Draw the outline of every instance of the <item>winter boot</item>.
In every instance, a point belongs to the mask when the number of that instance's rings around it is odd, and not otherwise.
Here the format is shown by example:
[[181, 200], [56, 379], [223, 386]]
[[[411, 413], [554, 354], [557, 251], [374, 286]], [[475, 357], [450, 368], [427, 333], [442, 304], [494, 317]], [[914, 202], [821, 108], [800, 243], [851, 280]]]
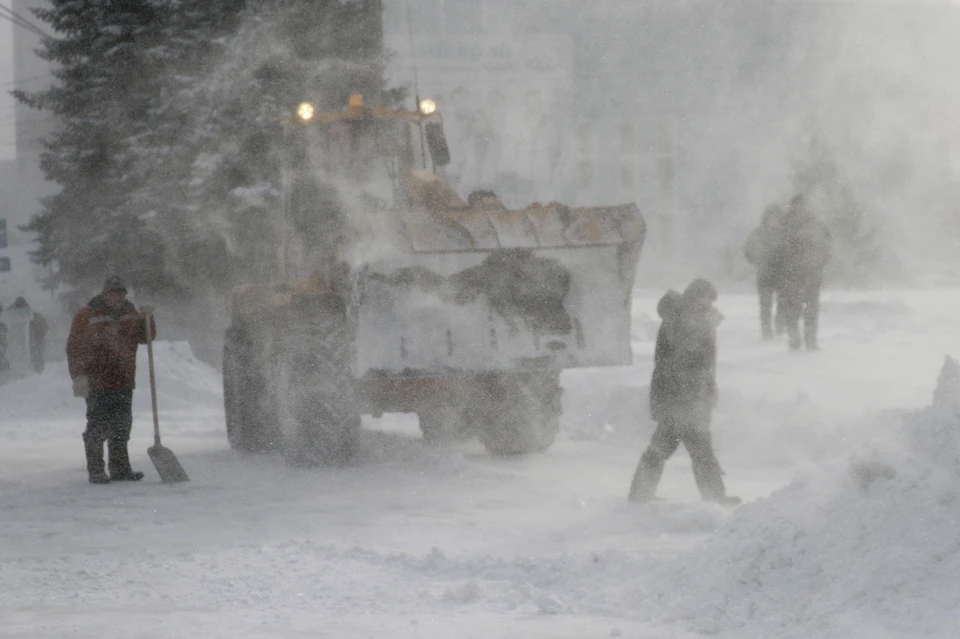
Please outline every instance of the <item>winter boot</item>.
[[761, 331], [761, 336], [762, 340], [767, 341], [774, 339], [774, 332], [772, 319], [770, 310], [768, 309], [761, 308], [761, 315], [760, 319]]
[[720, 503], [727, 498], [724, 483], [722, 478], [723, 473], [712, 447], [712, 438], [708, 432], [699, 431], [688, 436], [685, 441], [691, 459], [695, 481], [703, 499]]
[[110, 481], [138, 481], [144, 478], [144, 472], [133, 471], [130, 464], [127, 444], [126, 440], [111, 439], [108, 443], [109, 455]]
[[642, 456], [634, 475], [628, 496], [628, 501], [632, 503], [646, 503], [656, 500], [655, 493], [663, 472], [665, 460], [654, 451], [648, 450]]
[[761, 337], [763, 341], [769, 341], [774, 339], [774, 332], [769, 324], [761, 324]]
[[92, 442], [84, 435], [84, 442], [86, 459], [89, 481], [92, 484], [107, 484], [110, 480], [105, 471], [103, 442]]
[[798, 327], [790, 327], [788, 330], [788, 343], [790, 350], [795, 351], [800, 351], [802, 344], [802, 339]]

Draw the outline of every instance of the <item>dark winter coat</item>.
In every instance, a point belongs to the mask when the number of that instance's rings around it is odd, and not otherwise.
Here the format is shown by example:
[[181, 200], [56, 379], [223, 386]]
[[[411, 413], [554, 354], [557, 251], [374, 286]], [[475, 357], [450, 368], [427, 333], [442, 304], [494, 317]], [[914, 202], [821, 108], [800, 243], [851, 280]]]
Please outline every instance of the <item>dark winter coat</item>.
[[654, 360], [655, 364], [651, 383], [650, 402], [651, 416], [656, 421], [670, 420], [683, 423], [704, 426], [709, 424], [710, 414], [716, 401], [716, 328], [722, 318], [718, 311], [695, 304], [675, 291], [670, 291], [659, 302], [658, 311], [663, 321], [658, 332]]
[[11, 308], [18, 309], [23, 309], [32, 313], [28, 326], [29, 347], [31, 362], [36, 373], [41, 373], [44, 367], [44, 359], [45, 339], [49, 329], [48, 325], [44, 317], [40, 314], [33, 311], [24, 297], [18, 297], [13, 304]]
[[[76, 314], [72, 323], [66, 350], [70, 377], [88, 376], [91, 391], [133, 389], [135, 384], [136, 357], [138, 345], [146, 343], [147, 337], [144, 316], [137, 312], [133, 304], [126, 302], [118, 312], [109, 308], [103, 295], [98, 295]], [[156, 327], [151, 317], [151, 339], [156, 337]]]
[[774, 259], [780, 239], [780, 229], [772, 224], [765, 224], [759, 226], [749, 234], [744, 251], [745, 259], [757, 269], [758, 279], [763, 281], [775, 279], [774, 264]]
[[832, 237], [828, 228], [811, 214], [801, 211], [789, 212], [785, 218], [780, 242], [774, 254], [774, 267], [781, 285], [802, 285], [808, 282], [821, 280], [824, 270], [832, 255]]
[[35, 370], [38, 374], [43, 371], [44, 365], [45, 339], [49, 329], [48, 325], [44, 317], [38, 313], [34, 313], [33, 317], [29, 324], [29, 332], [31, 360]]

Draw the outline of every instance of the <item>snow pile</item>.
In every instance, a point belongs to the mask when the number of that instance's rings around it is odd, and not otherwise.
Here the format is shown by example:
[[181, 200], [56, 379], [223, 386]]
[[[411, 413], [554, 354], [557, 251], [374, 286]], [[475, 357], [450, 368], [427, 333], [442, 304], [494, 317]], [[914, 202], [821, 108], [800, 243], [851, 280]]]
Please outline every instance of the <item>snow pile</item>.
[[[223, 410], [222, 379], [220, 372], [196, 358], [187, 342], [178, 340], [177, 342], [158, 342], [154, 344], [154, 351], [157, 391], [161, 408], [194, 412], [198, 410]], [[138, 354], [137, 385], [139, 391], [135, 400], [135, 410], [150, 410], [148, 366], [146, 348], [141, 348]]]
[[[10, 382], [0, 387], [0, 431], [9, 438], [36, 439], [63, 435], [64, 421], [73, 423], [82, 431], [85, 420], [85, 402], [73, 396], [72, 385], [65, 361], [48, 363], [43, 373]], [[161, 420], [166, 421], [181, 414], [194, 416], [213, 413], [222, 413], [222, 387], [219, 373], [194, 357], [188, 342], [156, 342], [153, 347], [154, 353], [158, 402]], [[146, 348], [141, 347], [138, 353], [136, 389], [134, 396], [134, 412], [136, 421], [148, 420], [151, 407], [148, 365]], [[27, 429], [19, 427], [24, 423], [31, 423], [31, 428]], [[3, 428], [3, 424], [10, 424], [10, 428]]]
[[698, 632], [756, 636], [771, 637], [954, 637], [960, 624], [960, 451], [960, 366], [949, 357], [942, 370], [932, 405], [906, 417], [901, 450], [875, 450], [844, 460], [809, 468], [790, 485], [768, 498], [742, 508], [717, 535], [690, 553], [664, 566], [632, 595], [645, 617], [688, 624]]
[[870, 411], [856, 417], [835, 418], [829, 411], [803, 393], [791, 400], [756, 400], [731, 387], [722, 389], [723, 399], [715, 414], [712, 426], [715, 447], [722, 463], [740, 468], [784, 468], [812, 462], [822, 462], [857, 453], [867, 441], [888, 443], [898, 438], [905, 410], [888, 410]]

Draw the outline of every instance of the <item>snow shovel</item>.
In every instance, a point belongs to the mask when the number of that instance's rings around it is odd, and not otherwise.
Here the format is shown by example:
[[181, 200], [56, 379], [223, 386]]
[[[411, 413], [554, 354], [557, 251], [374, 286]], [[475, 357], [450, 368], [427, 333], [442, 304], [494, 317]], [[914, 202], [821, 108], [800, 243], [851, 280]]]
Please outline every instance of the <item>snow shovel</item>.
[[161, 444], [158, 415], [154, 360], [152, 347], [151, 314], [144, 314], [146, 328], [149, 376], [153, 417], [155, 444], [147, 452], [163, 483], [177, 483], [189, 481], [189, 478], [173, 452]]

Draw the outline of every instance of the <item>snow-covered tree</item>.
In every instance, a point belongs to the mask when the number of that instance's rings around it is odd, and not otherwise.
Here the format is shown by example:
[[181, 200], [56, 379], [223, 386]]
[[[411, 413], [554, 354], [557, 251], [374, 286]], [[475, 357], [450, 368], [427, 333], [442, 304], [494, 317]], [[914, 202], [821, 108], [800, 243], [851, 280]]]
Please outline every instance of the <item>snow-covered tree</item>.
[[264, 3], [249, 12], [242, 28], [231, 40], [220, 62], [198, 91], [195, 130], [200, 137], [190, 185], [190, 206], [201, 209], [210, 229], [216, 228], [231, 257], [233, 274], [240, 279], [264, 281], [276, 261], [276, 213], [281, 204], [281, 168], [284, 143], [282, 120], [291, 116], [296, 105], [307, 99], [326, 111], [343, 110], [351, 93], [360, 93], [368, 103], [390, 102], [396, 95], [384, 90], [380, 0], [345, 2], [341, 0], [289, 0], [285, 2]]
[[147, 1], [77, 2], [54, 0], [49, 8], [36, 11], [37, 16], [51, 25], [60, 37], [45, 39], [42, 55], [54, 65], [57, 81], [53, 87], [40, 93], [16, 96], [30, 105], [54, 113], [59, 125], [47, 143], [42, 165], [47, 177], [61, 186], [60, 192], [44, 201], [44, 210], [31, 221], [27, 228], [38, 233], [39, 245], [34, 256], [40, 264], [59, 266], [50, 285], [66, 280], [102, 279], [104, 273], [117, 272], [146, 272], [157, 269], [157, 251], [143, 251], [144, 246], [156, 244], [142, 220], [124, 215], [130, 189], [136, 188], [129, 138], [142, 132], [153, 95], [149, 80], [163, 63], [143, 45], [154, 41], [159, 8]]
[[49, 90], [16, 96], [31, 106], [53, 113], [58, 123], [42, 160], [47, 177], [61, 187], [26, 228], [38, 234], [35, 262], [55, 267], [47, 285], [95, 286], [108, 272], [121, 274], [140, 290], [181, 299], [226, 289], [238, 279], [265, 278], [264, 265], [274, 257], [272, 215], [279, 203], [279, 163], [283, 140], [280, 122], [298, 101], [309, 98], [325, 109], [342, 108], [351, 92], [360, 92], [373, 102], [383, 101], [381, 0], [52, 0], [50, 8], [35, 12], [57, 35], [45, 41], [42, 55], [54, 65], [57, 81]]

